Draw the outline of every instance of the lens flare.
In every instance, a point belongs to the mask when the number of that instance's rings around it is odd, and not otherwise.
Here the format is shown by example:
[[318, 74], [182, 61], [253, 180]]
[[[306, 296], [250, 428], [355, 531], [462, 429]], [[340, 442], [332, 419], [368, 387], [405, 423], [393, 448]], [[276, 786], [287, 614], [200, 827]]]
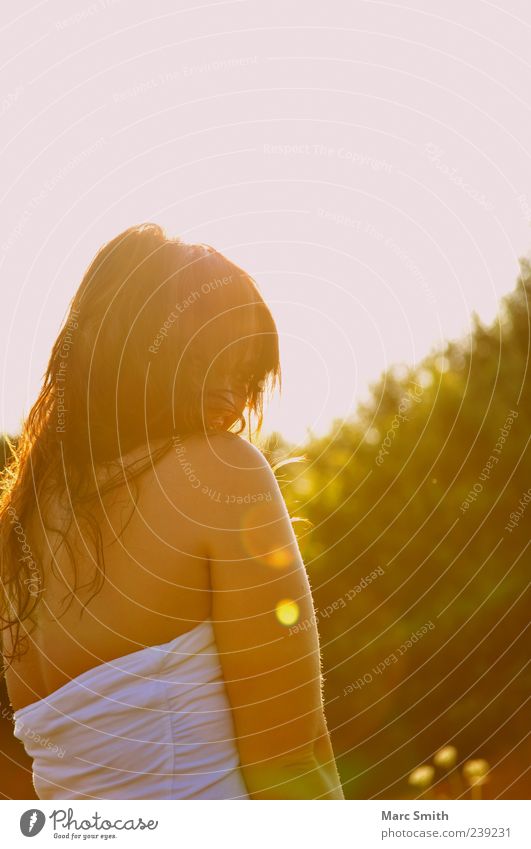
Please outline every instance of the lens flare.
[[283, 599], [276, 604], [276, 617], [281, 624], [287, 626], [292, 626], [299, 620], [299, 606], [294, 600], [288, 599]]
[[278, 569], [285, 569], [293, 563], [294, 555], [291, 549], [285, 546], [275, 545], [275, 537], [280, 544], [281, 528], [275, 511], [267, 501], [263, 503], [255, 504], [246, 511], [241, 523], [241, 539], [246, 552], [252, 557], [271, 567]]

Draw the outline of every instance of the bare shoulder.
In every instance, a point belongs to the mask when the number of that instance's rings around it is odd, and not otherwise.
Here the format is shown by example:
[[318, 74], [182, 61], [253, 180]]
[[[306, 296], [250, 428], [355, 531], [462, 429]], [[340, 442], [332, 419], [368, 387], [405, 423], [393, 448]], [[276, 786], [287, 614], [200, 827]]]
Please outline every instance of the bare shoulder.
[[271, 468], [264, 455], [258, 448], [239, 436], [231, 433], [224, 433], [211, 436], [195, 436], [183, 441], [173, 443], [177, 463], [183, 471], [189, 471], [187, 464], [190, 462], [207, 483], [207, 478], [237, 485], [254, 479], [275, 478]]
[[246, 440], [232, 433], [224, 433], [207, 436], [194, 436], [181, 440], [175, 439], [172, 447], [159, 465], [163, 485], [179, 500], [184, 498], [190, 510], [199, 510], [203, 516], [206, 510], [213, 516], [229, 508], [232, 516], [237, 516], [237, 505], [243, 507], [263, 502], [283, 501], [273, 470], [262, 452]]
[[226, 473], [237, 473], [241, 471], [266, 470], [270, 468], [264, 454], [255, 446], [237, 434], [226, 432], [207, 436], [194, 436], [182, 441], [177, 440], [173, 443], [177, 451], [181, 447], [200, 464], [210, 466]]

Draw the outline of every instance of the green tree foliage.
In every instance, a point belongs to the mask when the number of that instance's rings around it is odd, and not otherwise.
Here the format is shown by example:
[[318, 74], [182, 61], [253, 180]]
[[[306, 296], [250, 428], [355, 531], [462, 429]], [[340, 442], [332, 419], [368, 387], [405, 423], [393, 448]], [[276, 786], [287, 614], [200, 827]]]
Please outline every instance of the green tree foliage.
[[[531, 481], [528, 446], [531, 422], [529, 345], [530, 337], [531, 268], [525, 262], [515, 290], [503, 300], [496, 322], [485, 328], [475, 316], [470, 337], [429, 356], [417, 369], [390, 369], [372, 389], [371, 401], [360, 408], [354, 420], [336, 424], [328, 436], [305, 445], [306, 463], [290, 467], [284, 491], [291, 514], [309, 520], [310, 525], [299, 525], [299, 538], [312, 584], [323, 653], [329, 722], [348, 796], [360, 798], [411, 796], [406, 775], [448, 742], [456, 745], [461, 758], [484, 756], [492, 765], [488, 794], [526, 795], [520, 775], [527, 765], [524, 674], [527, 616], [525, 597], [528, 571]], [[444, 782], [435, 786], [434, 795], [449, 792]], [[407, 643], [407, 638], [425, 626], [425, 633]]]

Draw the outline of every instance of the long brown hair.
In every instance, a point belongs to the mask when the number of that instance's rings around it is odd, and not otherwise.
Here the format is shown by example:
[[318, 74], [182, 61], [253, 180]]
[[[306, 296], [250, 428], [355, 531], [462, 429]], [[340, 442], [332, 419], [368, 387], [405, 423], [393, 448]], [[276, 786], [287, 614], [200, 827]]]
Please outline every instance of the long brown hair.
[[[96, 577], [91, 583], [96, 593], [105, 576], [101, 530], [90, 509], [97, 498], [126, 481], [132, 481], [169, 448], [175, 439], [219, 429], [242, 429], [252, 420], [260, 428], [264, 393], [280, 379], [278, 335], [274, 321], [251, 276], [211, 247], [169, 238], [157, 224], [145, 224], [127, 229], [101, 249], [89, 267], [74, 298], [52, 351], [41, 391], [28, 416], [3, 475], [0, 503], [0, 611], [2, 631], [9, 630], [10, 660], [23, 653], [25, 619], [31, 623], [44, 586], [42, 555], [32, 533], [32, 523], [57, 533], [75, 568], [75, 557], [67, 535], [75, 514], [76, 524], [83, 518], [95, 545]], [[211, 417], [209, 411], [229, 404], [235, 390], [243, 402], [229, 417]], [[51, 505], [59, 494], [68, 506], [66, 524], [54, 522]], [[102, 467], [118, 469], [102, 486], [95, 472]], [[134, 449], [145, 447], [145, 456], [130, 463], [123, 460]]]

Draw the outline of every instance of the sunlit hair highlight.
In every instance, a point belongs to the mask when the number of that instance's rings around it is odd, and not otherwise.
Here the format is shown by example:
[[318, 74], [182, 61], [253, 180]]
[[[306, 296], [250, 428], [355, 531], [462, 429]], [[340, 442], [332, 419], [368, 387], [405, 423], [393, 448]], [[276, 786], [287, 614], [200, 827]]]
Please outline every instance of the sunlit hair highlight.
[[[157, 224], [145, 224], [127, 229], [103, 247], [88, 268], [53, 347], [41, 390], [24, 424], [20, 437], [12, 445], [12, 457], [3, 474], [0, 513], [1, 592], [0, 609], [2, 631], [9, 633], [7, 657], [14, 658], [23, 651], [22, 623], [29, 619], [30, 626], [44, 586], [41, 564], [46, 552], [39, 546], [37, 528], [55, 531], [76, 566], [68, 535], [74, 516], [77, 525], [83, 522], [93, 540], [97, 567], [94, 580], [86, 582], [97, 592], [104, 578], [102, 532], [91, 508], [105, 493], [136, 478], [179, 439], [229, 429], [237, 432], [261, 426], [264, 395], [280, 381], [279, 348], [276, 324], [253, 279], [245, 271], [208, 245], [187, 243], [170, 237]], [[58, 500], [69, 505], [67, 526], [54, 520], [52, 506]], [[126, 455], [145, 446], [144, 456], [129, 463]], [[103, 468], [113, 470], [103, 485], [97, 472]], [[231, 415], [230, 406], [235, 396], [241, 400]]]

